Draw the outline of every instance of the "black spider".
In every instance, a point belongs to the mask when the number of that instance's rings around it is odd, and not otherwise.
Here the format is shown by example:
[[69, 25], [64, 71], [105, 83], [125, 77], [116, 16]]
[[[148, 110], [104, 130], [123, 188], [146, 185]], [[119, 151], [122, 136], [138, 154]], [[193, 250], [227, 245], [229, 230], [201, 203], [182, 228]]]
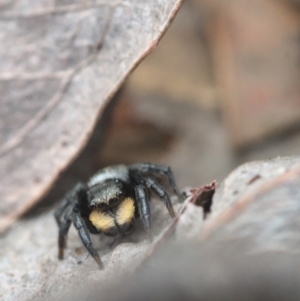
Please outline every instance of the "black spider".
[[112, 166], [102, 169], [93, 176], [86, 184], [80, 183], [75, 186], [64, 198], [59, 207], [54, 213], [59, 229], [58, 245], [59, 249], [58, 255], [59, 259], [63, 258], [64, 249], [66, 246], [66, 238], [72, 221], [85, 247], [98, 264], [100, 268], [104, 268], [102, 262], [91, 241], [89, 232], [93, 234], [102, 233], [106, 235], [114, 236], [119, 234], [124, 235], [128, 233], [136, 217], [140, 217], [143, 225], [146, 232], [150, 233], [151, 229], [151, 220], [149, 203], [151, 190], [161, 198], [166, 206], [171, 217], [175, 216], [171, 201], [168, 194], [165, 190], [154, 178], [155, 175], [163, 175], [167, 176], [169, 182], [175, 193], [180, 197], [180, 193], [176, 185], [172, 171], [169, 167], [148, 163], [140, 163], [129, 166], [121, 165]]

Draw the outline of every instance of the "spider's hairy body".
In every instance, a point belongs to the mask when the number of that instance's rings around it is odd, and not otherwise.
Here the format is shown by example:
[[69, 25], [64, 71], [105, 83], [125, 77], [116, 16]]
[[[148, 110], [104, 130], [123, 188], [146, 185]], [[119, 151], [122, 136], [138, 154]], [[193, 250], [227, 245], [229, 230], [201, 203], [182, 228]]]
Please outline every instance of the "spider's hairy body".
[[157, 194], [164, 202], [171, 216], [174, 217], [174, 213], [172, 205], [167, 192], [153, 177], [157, 174], [161, 174], [167, 176], [170, 184], [177, 195], [180, 195], [179, 191], [176, 186], [172, 172], [168, 167], [147, 163], [142, 163], [129, 166], [121, 165], [112, 166], [102, 169], [93, 176], [86, 184], [80, 183], [75, 186], [73, 190], [66, 195], [61, 204], [54, 214], [59, 227], [59, 237], [58, 241], [59, 249], [59, 258], [63, 259], [63, 252], [66, 245], [66, 237], [72, 221], [83, 243], [89, 252], [94, 258], [100, 267], [102, 267], [102, 263], [98, 254], [93, 247], [89, 233], [95, 234], [102, 233], [109, 236], [124, 235], [128, 234], [136, 218], [140, 217], [146, 232], [150, 233], [151, 229], [151, 218], [149, 202], [150, 200], [150, 190]]
[[128, 169], [125, 165], [114, 165], [116, 166], [112, 166], [104, 168], [97, 172], [88, 182], [88, 186], [91, 187], [100, 183], [102, 183], [110, 179], [117, 179], [125, 182], [129, 184], [130, 180], [129, 176]]

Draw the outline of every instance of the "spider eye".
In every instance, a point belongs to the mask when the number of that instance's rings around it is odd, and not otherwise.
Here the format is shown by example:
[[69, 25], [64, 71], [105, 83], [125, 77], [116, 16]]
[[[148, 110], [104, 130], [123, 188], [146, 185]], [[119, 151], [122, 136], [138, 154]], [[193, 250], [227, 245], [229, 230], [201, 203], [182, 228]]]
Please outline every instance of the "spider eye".
[[109, 199], [109, 205], [112, 206], [116, 206], [114, 205], [118, 204], [119, 200], [117, 197], [112, 197], [114, 198]]
[[118, 191], [117, 194], [117, 196], [121, 197], [119, 196], [124, 196], [125, 193], [122, 191]]
[[102, 210], [108, 209], [107, 208], [107, 204], [103, 203], [99, 203], [98, 206], [99, 209]]

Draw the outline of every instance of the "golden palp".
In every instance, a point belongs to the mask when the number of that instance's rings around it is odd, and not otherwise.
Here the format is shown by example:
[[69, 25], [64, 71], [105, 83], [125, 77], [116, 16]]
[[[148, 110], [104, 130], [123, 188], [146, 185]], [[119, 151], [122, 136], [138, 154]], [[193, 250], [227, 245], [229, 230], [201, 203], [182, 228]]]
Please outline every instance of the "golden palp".
[[131, 223], [134, 217], [135, 211], [134, 201], [132, 198], [128, 197], [129, 198], [125, 198], [123, 202], [121, 202], [117, 210], [116, 215], [116, 220], [119, 225], [122, 225], [127, 223]]
[[115, 226], [114, 218], [109, 215], [105, 214], [105, 213], [98, 210], [94, 210], [90, 213], [89, 218], [89, 219], [96, 228], [104, 232], [111, 228]]

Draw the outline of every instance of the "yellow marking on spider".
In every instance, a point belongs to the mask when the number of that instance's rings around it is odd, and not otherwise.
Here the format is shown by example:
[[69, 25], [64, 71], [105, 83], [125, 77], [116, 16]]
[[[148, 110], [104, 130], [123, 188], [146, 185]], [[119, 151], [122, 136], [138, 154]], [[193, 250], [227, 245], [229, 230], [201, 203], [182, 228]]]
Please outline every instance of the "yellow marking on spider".
[[116, 214], [116, 220], [119, 225], [121, 225], [132, 222], [134, 217], [135, 210], [134, 201], [133, 199], [128, 197], [123, 200], [118, 207]]
[[89, 219], [96, 228], [104, 232], [109, 229], [113, 227], [115, 227], [115, 223], [113, 217], [110, 216], [98, 210], [95, 210], [91, 212], [89, 216]]

